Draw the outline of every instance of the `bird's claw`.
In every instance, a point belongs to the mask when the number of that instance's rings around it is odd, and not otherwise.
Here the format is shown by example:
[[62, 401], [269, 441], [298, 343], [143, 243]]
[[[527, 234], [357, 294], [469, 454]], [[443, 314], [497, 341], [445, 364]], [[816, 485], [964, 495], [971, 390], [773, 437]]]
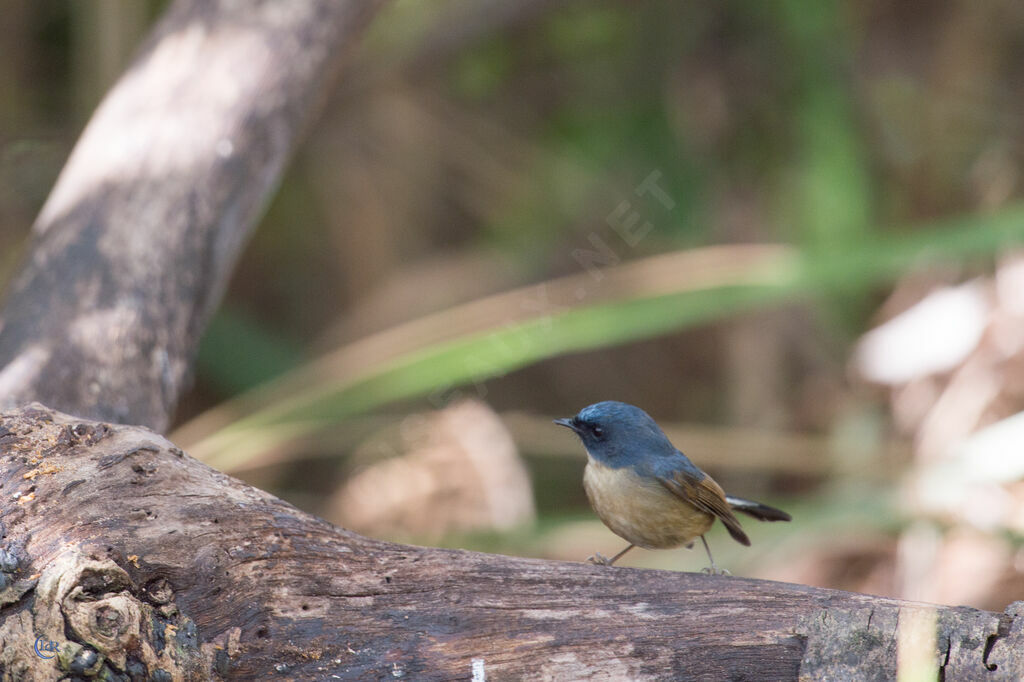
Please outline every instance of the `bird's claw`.
[[726, 569], [720, 569], [714, 566], [706, 567], [700, 571], [706, 575], [711, 575], [732, 576], [731, 572]]
[[586, 559], [587, 562], [594, 565], [608, 566], [612, 565], [609, 559], [600, 554], [601, 553], [596, 553]]

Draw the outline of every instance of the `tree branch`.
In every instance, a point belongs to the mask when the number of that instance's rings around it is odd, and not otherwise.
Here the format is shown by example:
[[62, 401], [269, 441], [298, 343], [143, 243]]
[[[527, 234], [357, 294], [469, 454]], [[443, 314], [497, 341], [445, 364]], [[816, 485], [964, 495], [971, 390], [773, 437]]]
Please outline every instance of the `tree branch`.
[[14, 281], [0, 324], [0, 408], [36, 400], [92, 418], [164, 428], [190, 378], [193, 357], [204, 325], [218, 303], [240, 249], [282, 173], [304, 125], [328, 88], [340, 59], [359, 35], [381, 0], [265, 0], [259, 2], [177, 0], [162, 19], [130, 68], [104, 100], [80, 139], [33, 228], [31, 255]]

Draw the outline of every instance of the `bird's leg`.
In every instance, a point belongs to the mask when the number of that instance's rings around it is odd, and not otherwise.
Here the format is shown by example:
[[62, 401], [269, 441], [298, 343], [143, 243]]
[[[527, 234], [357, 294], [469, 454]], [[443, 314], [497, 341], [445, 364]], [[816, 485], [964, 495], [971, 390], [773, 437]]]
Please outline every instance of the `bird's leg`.
[[635, 546], [634, 544], [630, 544], [622, 550], [611, 559], [608, 563], [608, 565], [611, 565], [625, 554]]
[[711, 566], [702, 570], [702, 572], [711, 575], [732, 575], [727, 569], [718, 569], [715, 563], [710, 549], [705, 537], [702, 535], [700, 536], [710, 561]]
[[610, 566], [636, 545], [630, 543], [628, 546], [610, 559], [609, 559], [598, 553], [588, 557], [587, 562], [598, 565]]

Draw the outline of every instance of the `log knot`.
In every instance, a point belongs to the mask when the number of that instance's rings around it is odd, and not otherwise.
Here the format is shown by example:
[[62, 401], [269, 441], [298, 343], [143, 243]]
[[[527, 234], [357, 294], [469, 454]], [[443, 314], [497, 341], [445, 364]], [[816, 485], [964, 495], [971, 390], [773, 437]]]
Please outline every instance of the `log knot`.
[[[77, 548], [69, 548], [42, 570], [30, 608], [23, 611], [18, 618], [6, 618], [0, 631], [0, 641], [31, 641], [38, 637], [55, 644], [56, 655], [52, 660], [34, 655], [31, 649], [5, 651], [0, 663], [5, 679], [23, 679], [31, 672], [30, 679], [60, 679], [68, 675], [81, 678], [207, 680], [213, 652], [200, 650], [195, 624], [173, 603], [174, 590], [165, 578], [151, 580], [146, 590], [140, 590], [125, 570], [109, 559], [99, 559]], [[19, 671], [13, 678], [5, 673], [9, 671]]]

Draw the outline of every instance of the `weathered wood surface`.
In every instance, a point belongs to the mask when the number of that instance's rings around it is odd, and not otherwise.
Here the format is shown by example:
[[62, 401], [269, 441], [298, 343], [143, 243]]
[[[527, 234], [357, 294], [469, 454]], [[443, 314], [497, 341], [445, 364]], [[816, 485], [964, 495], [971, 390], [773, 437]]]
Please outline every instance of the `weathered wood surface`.
[[277, 183], [306, 122], [328, 92], [334, 72], [382, 0], [177, 0], [168, 10], [124, 76], [102, 102], [76, 146], [34, 226], [29, 258], [14, 281], [0, 323], [0, 409], [36, 400], [83, 416], [162, 429], [188, 382], [198, 339], [220, 298], [239, 251]]
[[[130, 679], [158, 679], [162, 669], [176, 679], [363, 679], [838, 680], [895, 679], [898, 623], [911, 615], [935, 614], [939, 635], [930, 664], [948, 680], [1018, 680], [1024, 678], [1024, 620], [1018, 603], [1006, 614], [925, 605], [789, 584], [707, 575], [593, 566], [394, 545], [367, 539], [338, 528], [197, 462], [152, 431], [76, 419], [36, 405], [0, 416], [0, 511], [3, 521], [3, 590], [0, 594], [0, 665], [4, 680], [59, 680], [61, 669], [93, 662], [93, 671], [136, 675]], [[63, 655], [44, 661], [32, 649], [38, 637], [56, 642]]]

